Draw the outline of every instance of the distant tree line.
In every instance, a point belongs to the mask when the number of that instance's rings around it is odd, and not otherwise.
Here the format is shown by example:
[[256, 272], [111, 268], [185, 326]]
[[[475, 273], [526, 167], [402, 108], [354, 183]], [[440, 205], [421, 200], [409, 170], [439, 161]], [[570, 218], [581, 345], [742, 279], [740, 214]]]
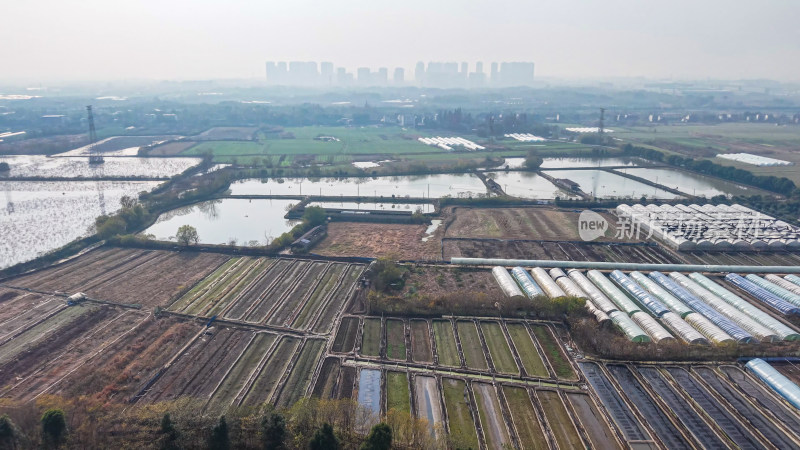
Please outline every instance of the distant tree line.
[[746, 184], [784, 195], [791, 195], [796, 189], [795, 183], [787, 178], [783, 177], [756, 175], [749, 171], [731, 166], [717, 164], [707, 159], [698, 160], [688, 157], [682, 157], [678, 155], [667, 155], [663, 152], [654, 149], [636, 146], [628, 143], [621, 147], [625, 155], [632, 156], [637, 156], [654, 161], [662, 162], [685, 169], [739, 183]]

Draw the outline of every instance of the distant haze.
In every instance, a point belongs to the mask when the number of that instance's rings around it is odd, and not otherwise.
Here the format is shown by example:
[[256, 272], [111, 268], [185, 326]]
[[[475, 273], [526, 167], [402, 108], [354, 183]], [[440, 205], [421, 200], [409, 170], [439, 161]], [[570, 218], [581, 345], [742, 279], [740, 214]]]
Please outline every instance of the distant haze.
[[493, 2], [466, 0], [409, 0], [399, 1], [353, 0], [326, 1], [320, 0], [265, 1], [151, 0], [30, 0], [4, 2], [0, 26], [0, 80], [30, 83], [69, 80], [263, 78], [265, 61], [330, 61], [354, 71], [357, 67], [404, 67], [409, 75], [418, 61], [484, 62], [485, 71], [491, 61], [535, 61], [537, 77], [591, 78], [606, 77], [761, 79], [800, 80], [800, 0], [677, 0], [656, 2], [637, 0], [498, 0]]

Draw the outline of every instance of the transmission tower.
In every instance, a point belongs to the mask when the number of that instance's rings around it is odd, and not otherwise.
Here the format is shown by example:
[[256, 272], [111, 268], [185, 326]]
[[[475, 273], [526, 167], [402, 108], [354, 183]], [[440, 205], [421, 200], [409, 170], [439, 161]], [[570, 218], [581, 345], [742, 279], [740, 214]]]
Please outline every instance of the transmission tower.
[[93, 115], [92, 106], [88, 104], [87, 108], [89, 127], [89, 138], [90, 142], [89, 147], [89, 164], [102, 164], [104, 161], [103, 157], [97, 152], [96, 147], [97, 138]]
[[5, 195], [7, 204], [6, 209], [9, 214], [14, 213], [14, 205], [12, 201], [10, 192], [10, 188], [7, 188], [6, 192], [5, 190]]
[[600, 115], [599, 126], [598, 131], [601, 136], [604, 132], [604, 114], [605, 110], [604, 108], [600, 108]]

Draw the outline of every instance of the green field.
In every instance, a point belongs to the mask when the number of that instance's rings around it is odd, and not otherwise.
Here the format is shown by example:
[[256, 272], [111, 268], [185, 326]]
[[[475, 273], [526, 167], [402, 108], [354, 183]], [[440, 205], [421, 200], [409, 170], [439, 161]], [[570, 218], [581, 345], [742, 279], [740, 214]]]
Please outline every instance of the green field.
[[746, 170], [758, 175], [772, 175], [791, 179], [800, 184], [800, 173], [795, 166], [769, 167], [761, 167], [713, 157], [717, 153], [749, 153], [789, 161], [800, 165], [800, 126], [779, 126], [763, 123], [726, 123], [715, 125], [694, 125], [686, 124], [645, 127], [612, 127], [614, 137], [667, 151], [677, 151], [690, 156], [707, 158], [718, 164], [732, 166]]
[[386, 380], [387, 410], [395, 410], [410, 413], [410, 398], [408, 380], [407, 374], [404, 372], [388, 371]]
[[387, 345], [387, 349], [386, 353], [388, 358], [406, 361], [405, 331], [403, 321], [394, 319], [389, 319], [386, 321]]
[[362, 338], [361, 354], [367, 356], [372, 356], [376, 357], [379, 356], [381, 341], [381, 320], [374, 318], [364, 318], [364, 324]]
[[478, 449], [479, 445], [476, 432], [476, 428], [472, 418], [468, 402], [466, 396], [466, 386], [464, 381], [455, 379], [443, 378], [442, 381], [445, 404], [449, 421], [449, 428], [450, 438], [454, 448], [467, 448]]
[[558, 393], [553, 391], [541, 391], [536, 392], [552, 432], [560, 448], [583, 448], [582, 441]]
[[[293, 166], [296, 157], [301, 157], [300, 163], [304, 165], [312, 162], [327, 165], [323, 170], [333, 168], [358, 172], [349, 164], [354, 160], [373, 159], [391, 156], [395, 161], [389, 165], [401, 168], [415, 162], [433, 165], [480, 164], [488, 157], [522, 157], [530, 150], [536, 150], [544, 154], [554, 156], [566, 156], [579, 152], [587, 152], [591, 147], [576, 143], [552, 141], [534, 144], [508, 139], [497, 142], [494, 150], [471, 152], [450, 152], [423, 144], [416, 139], [420, 136], [458, 136], [477, 142], [485, 142], [484, 138], [473, 135], [438, 130], [404, 130], [398, 127], [336, 127], [311, 126], [286, 128], [284, 132], [294, 134], [294, 139], [281, 139], [274, 135], [257, 134], [254, 141], [205, 141], [185, 150], [180, 156], [213, 154], [216, 162], [266, 165], [275, 168], [288, 168]], [[330, 142], [315, 140], [319, 136], [331, 136], [340, 140]], [[314, 156], [310, 160], [305, 155]]]
[[495, 322], [481, 322], [480, 325], [495, 368], [497, 372], [511, 374], [518, 374], [519, 370], [516, 364], [503, 332], [499, 323]]
[[537, 339], [544, 351], [547, 358], [554, 370], [558, 378], [569, 379], [576, 379], [577, 377], [565, 354], [549, 329], [544, 326], [533, 326], [532, 328]]
[[522, 444], [525, 449], [548, 449], [549, 446], [543, 432], [537, 415], [532, 404], [527, 390], [519, 387], [505, 386], [501, 389], [503, 389], [516, 431]]
[[[294, 139], [283, 139], [260, 135], [256, 141], [217, 141], [203, 142], [187, 150], [183, 155], [198, 155], [209, 151], [218, 156], [247, 155], [297, 155], [304, 154], [327, 155], [372, 154], [396, 154], [428, 152], [436, 149], [421, 143], [415, 138], [421, 133], [404, 131], [398, 127], [332, 127], [310, 126], [289, 128], [284, 131], [294, 134]], [[330, 142], [314, 140], [318, 136], [331, 136], [340, 140]]]
[[467, 367], [479, 370], [487, 370], [488, 366], [477, 330], [475, 323], [471, 321], [457, 321], [457, 328], [462, 351], [464, 355]]
[[528, 376], [533, 376], [547, 378], [551, 377], [544, 363], [525, 326], [519, 323], [507, 323], [506, 325], [510, 336]]
[[461, 363], [454, 337], [453, 330], [450, 321], [444, 320], [433, 320], [433, 328], [438, 359], [439, 364], [454, 367], [460, 367]]

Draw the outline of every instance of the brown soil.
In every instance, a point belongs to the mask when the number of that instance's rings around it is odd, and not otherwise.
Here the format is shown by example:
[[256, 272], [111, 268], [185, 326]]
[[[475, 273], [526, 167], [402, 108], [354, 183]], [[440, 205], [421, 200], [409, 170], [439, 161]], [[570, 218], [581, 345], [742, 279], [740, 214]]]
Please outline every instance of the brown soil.
[[[578, 231], [578, 218], [581, 212], [545, 207], [513, 208], [465, 208], [459, 207], [454, 209], [455, 219], [447, 229], [446, 237], [508, 238], [513, 239], [553, 240], [581, 240]], [[613, 239], [616, 232], [615, 224], [617, 219], [612, 215], [607, 213], [601, 213], [609, 225], [605, 240]]]
[[95, 357], [61, 384], [57, 393], [68, 396], [83, 395], [94, 395], [99, 399], [125, 402], [136, 394], [136, 390], [154, 375], [163, 365], [170, 358], [184, 346], [190, 337], [198, 331], [198, 324], [166, 317], [157, 319], [149, 318], [131, 333]]
[[352, 256], [375, 257], [389, 256], [402, 260], [438, 260], [440, 255], [440, 243], [439, 230], [426, 242], [422, 242], [422, 238], [426, 236], [427, 225], [334, 222], [329, 225], [328, 236], [311, 251], [326, 256]]
[[119, 249], [102, 249], [83, 256], [67, 264], [8, 281], [9, 285], [26, 287], [44, 291], [85, 292], [89, 297], [123, 303], [137, 303], [146, 306], [166, 306], [229, 258], [225, 255], [208, 253], [154, 251]]
[[412, 290], [431, 297], [435, 297], [460, 292], [480, 292], [490, 294], [503, 294], [489, 270], [472, 270], [464, 268], [432, 267], [417, 267], [409, 273], [405, 283], [404, 294]]

